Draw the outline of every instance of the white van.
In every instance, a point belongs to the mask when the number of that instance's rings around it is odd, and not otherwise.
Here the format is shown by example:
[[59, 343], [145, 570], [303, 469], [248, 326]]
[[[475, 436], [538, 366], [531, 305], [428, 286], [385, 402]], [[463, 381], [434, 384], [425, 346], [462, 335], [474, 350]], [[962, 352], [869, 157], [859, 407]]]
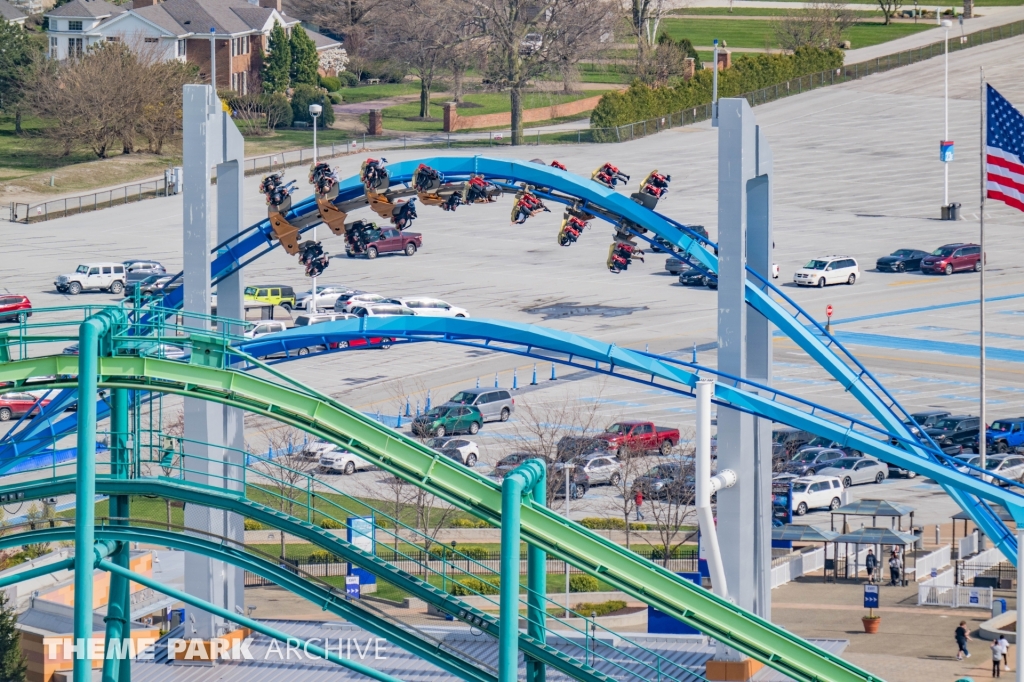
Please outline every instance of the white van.
[[793, 281], [798, 285], [823, 287], [829, 284], [846, 284], [853, 285], [860, 276], [859, 266], [854, 258], [846, 256], [824, 256], [810, 260], [803, 268], [796, 271]]
[[833, 511], [842, 506], [843, 502], [844, 487], [839, 477], [815, 475], [797, 478], [792, 481], [792, 508], [795, 515], [804, 516], [809, 510], [826, 508]]

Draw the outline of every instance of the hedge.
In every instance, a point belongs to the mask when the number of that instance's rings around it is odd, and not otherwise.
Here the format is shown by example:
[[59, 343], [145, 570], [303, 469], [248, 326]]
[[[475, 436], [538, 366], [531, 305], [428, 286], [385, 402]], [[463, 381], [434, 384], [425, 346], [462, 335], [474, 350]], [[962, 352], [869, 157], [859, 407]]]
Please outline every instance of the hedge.
[[[625, 519], [619, 518], [587, 517], [580, 520], [579, 523], [585, 527], [592, 530], [626, 530]], [[630, 523], [630, 529], [636, 531], [644, 531], [649, 529], [648, 525], [644, 523]]]
[[599, 583], [597, 579], [592, 576], [585, 574], [575, 574], [570, 576], [569, 585], [570, 592], [595, 592], [599, 591]]
[[467, 578], [460, 583], [458, 582], [454, 583], [450, 589], [450, 593], [455, 596], [494, 595], [500, 592], [499, 586], [500, 582], [497, 576], [490, 576], [487, 582], [474, 578]]
[[[610, 128], [659, 117], [711, 103], [713, 71], [706, 69], [697, 72], [693, 78], [673, 86], [651, 87], [635, 81], [626, 91], [606, 93], [591, 114], [591, 128]], [[718, 93], [720, 98], [733, 97], [787, 81], [804, 75], [836, 69], [842, 67], [844, 55], [839, 49], [825, 50], [803, 46], [792, 55], [774, 54], [757, 54], [740, 59], [729, 69], [719, 72]]]
[[573, 611], [585, 617], [591, 617], [591, 613], [599, 617], [627, 608], [627, 602], [620, 600], [610, 600], [605, 602], [593, 603], [578, 603], [573, 606]]

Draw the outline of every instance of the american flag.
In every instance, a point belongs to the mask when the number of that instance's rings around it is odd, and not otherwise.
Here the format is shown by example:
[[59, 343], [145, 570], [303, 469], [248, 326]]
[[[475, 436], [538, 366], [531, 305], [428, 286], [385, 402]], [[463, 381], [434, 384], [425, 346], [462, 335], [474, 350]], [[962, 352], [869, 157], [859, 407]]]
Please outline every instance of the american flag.
[[1024, 212], [1024, 116], [997, 91], [990, 85], [986, 84], [987, 93], [986, 170], [986, 181], [987, 197], [1001, 201]]

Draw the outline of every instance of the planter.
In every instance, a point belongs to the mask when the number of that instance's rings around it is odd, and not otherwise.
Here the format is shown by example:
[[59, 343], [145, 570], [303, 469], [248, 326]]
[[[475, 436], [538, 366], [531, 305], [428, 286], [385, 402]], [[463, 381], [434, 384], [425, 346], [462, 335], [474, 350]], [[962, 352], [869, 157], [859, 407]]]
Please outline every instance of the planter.
[[866, 634], [876, 634], [880, 628], [881, 619], [878, 615], [873, 617], [861, 617]]

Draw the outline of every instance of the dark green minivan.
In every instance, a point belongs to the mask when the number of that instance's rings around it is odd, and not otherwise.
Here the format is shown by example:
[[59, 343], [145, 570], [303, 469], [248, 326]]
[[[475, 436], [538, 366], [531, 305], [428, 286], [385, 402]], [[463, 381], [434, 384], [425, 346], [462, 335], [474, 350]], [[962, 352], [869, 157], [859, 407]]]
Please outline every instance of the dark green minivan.
[[438, 437], [464, 432], [471, 434], [477, 434], [483, 423], [483, 417], [479, 409], [474, 406], [458, 405], [442, 405], [433, 408], [422, 415], [414, 419], [411, 425], [412, 435]]

